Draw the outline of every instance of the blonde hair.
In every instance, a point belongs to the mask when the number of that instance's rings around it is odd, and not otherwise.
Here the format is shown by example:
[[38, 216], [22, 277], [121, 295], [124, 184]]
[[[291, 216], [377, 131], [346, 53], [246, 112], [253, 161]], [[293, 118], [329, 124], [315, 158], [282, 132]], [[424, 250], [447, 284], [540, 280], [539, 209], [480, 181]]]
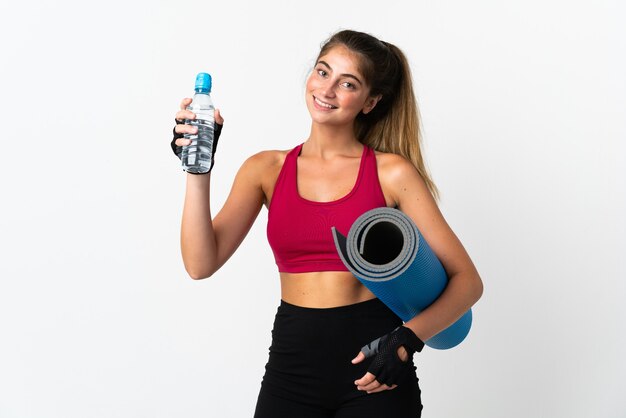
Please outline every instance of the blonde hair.
[[364, 78], [371, 88], [370, 95], [374, 97], [380, 95], [380, 99], [372, 111], [367, 114], [360, 113], [355, 120], [355, 133], [358, 140], [376, 150], [400, 155], [412, 162], [434, 198], [438, 199], [439, 193], [425, 165], [422, 150], [422, 138], [419, 111], [413, 88], [412, 78], [407, 59], [401, 50], [394, 45], [379, 40], [368, 34], [347, 29], [336, 33], [322, 45], [318, 59], [332, 48], [341, 44], [360, 56], [360, 69]]

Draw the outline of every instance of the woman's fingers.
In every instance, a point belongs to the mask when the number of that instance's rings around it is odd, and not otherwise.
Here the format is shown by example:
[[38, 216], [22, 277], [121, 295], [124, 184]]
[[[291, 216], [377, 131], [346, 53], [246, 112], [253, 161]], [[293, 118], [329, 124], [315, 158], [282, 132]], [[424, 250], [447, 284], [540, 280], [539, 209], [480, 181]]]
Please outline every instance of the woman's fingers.
[[178, 146], [185, 146], [190, 145], [192, 141], [188, 139], [182, 138], [180, 138], [175, 141], [175, 145]]
[[388, 385], [384, 384], [382, 385], [381, 385], [377, 388], [372, 390], [366, 391], [371, 394], [372, 393], [382, 392], [383, 391], [396, 389], [395, 388], [398, 386], [394, 384], [390, 388]]
[[371, 381], [362, 379], [361, 384], [357, 384], [357, 390], [364, 391], [368, 393], [375, 393], [387, 390], [396, 389], [397, 385], [388, 386], [387, 384], [382, 384], [375, 379]]
[[[184, 121], [188, 119], [192, 120], [196, 118], [196, 114], [186, 109], [183, 105], [187, 100], [191, 101], [191, 99], [183, 99], [183, 102], [181, 102], [181, 109], [175, 115], [175, 119], [179, 121]], [[224, 120], [219, 109], [215, 109], [215, 120], [217, 124], [224, 125]]]
[[398, 385], [387, 386], [389, 385], [379, 383], [374, 375], [368, 372], [367, 371], [366, 375], [359, 379], [354, 382], [358, 390], [365, 391], [369, 393], [373, 393], [380, 392], [386, 390], [390, 390], [395, 389]]
[[185, 110], [191, 103], [192, 102], [192, 98], [185, 98], [181, 100], [180, 108], [181, 110]]
[[181, 121], [183, 122], [187, 119], [195, 119], [196, 115], [192, 112], [186, 108], [191, 104], [192, 100], [191, 98], [183, 98], [180, 105], [180, 110], [176, 113], [175, 118], [177, 121]]
[[[188, 110], [187, 111], [187, 106], [191, 104], [192, 100], [191, 98], [185, 98], [181, 101], [180, 110], [176, 113], [175, 118], [176, 120], [182, 122], [175, 125], [174, 132], [178, 134], [195, 134], [199, 131], [197, 126], [183, 124], [185, 120], [191, 119], [191, 120], [196, 118], [196, 114]], [[191, 144], [191, 140], [183, 138], [177, 138], [174, 145], [181, 146], [186, 146]], [[221, 115], [219, 109], [215, 109], [215, 122], [221, 125], [224, 125], [224, 119]]]
[[[174, 131], [178, 134], [196, 134], [198, 130], [197, 126], [188, 125], [182, 124], [178, 124], [174, 127]], [[191, 144], [191, 140], [184, 138], [179, 138], [175, 140], [175, 145], [180, 146], [186, 146]]]
[[181, 121], [182, 124], [187, 119], [192, 120], [196, 118], [196, 117], [195, 113], [188, 110], [180, 110], [175, 114], [175, 118], [177, 121]]
[[375, 377], [372, 373], [368, 372], [360, 379], [359, 379], [354, 382], [357, 386], [361, 387], [366, 386], [370, 384], [375, 381]]
[[197, 126], [181, 124], [177, 124], [174, 129], [175, 132], [181, 134], [196, 134], [198, 130]]
[[357, 364], [364, 360], [366, 358], [363, 352], [359, 352], [357, 356], [353, 359], [351, 360], [352, 364]]
[[377, 380], [374, 380], [374, 381], [366, 385], [361, 385], [357, 386], [357, 389], [363, 391], [370, 392], [377, 389], [382, 386]]

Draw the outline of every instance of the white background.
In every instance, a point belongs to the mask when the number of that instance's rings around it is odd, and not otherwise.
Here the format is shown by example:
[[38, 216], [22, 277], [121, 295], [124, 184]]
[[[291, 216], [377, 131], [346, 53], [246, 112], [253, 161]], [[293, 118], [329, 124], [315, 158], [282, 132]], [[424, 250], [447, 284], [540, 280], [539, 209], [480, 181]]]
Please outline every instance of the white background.
[[625, 7], [620, 1], [432, 1], [394, 2], [202, 1], [80, 2], [35, 0], [0, 4], [0, 117], [2, 122], [0, 247], [0, 418], [147, 417], [251, 417], [267, 356], [273, 317], [279, 298], [277, 271], [265, 239], [265, 209], [237, 254], [211, 280], [189, 280], [182, 265], [178, 241], [185, 177], [168, 147], [173, 118], [181, 98], [192, 95], [195, 73], [208, 70], [214, 77], [214, 100], [227, 119], [213, 176], [213, 208], [221, 207], [239, 164], [258, 149], [289, 149], [306, 138], [310, 124], [303, 99], [303, 83], [323, 40], [340, 27], [366, 31], [403, 48], [411, 62], [425, 130], [427, 162], [442, 193], [441, 209], [473, 257], [485, 283], [485, 294], [475, 307], [472, 333], [462, 345], [450, 351], [427, 350], [416, 356], [427, 417], [626, 417], [625, 307], [626, 193], [626, 52]]

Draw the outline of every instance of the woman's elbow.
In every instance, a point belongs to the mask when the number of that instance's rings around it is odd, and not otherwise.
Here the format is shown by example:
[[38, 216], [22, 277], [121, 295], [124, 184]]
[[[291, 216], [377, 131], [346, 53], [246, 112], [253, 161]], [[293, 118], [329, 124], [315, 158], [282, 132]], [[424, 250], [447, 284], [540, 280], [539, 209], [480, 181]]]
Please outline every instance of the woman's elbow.
[[196, 280], [201, 280], [209, 278], [212, 274], [199, 273], [199, 272], [192, 271], [188, 271], [188, 273], [191, 279]]
[[190, 278], [194, 280], [201, 280], [206, 279], [210, 277], [215, 273], [216, 269], [214, 269], [209, 266], [191, 266], [185, 265], [185, 268]]
[[472, 282], [471, 289], [470, 291], [473, 297], [474, 301], [474, 303], [480, 299], [482, 297], [484, 290], [483, 282], [477, 272]]

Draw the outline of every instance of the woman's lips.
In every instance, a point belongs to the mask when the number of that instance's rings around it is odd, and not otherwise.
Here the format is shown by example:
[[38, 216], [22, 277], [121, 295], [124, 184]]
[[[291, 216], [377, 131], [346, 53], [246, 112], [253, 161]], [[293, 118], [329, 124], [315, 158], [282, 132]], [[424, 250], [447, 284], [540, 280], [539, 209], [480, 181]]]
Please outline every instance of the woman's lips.
[[314, 103], [319, 107], [330, 110], [335, 109], [338, 107], [327, 103], [322, 101], [315, 96], [313, 96]]

